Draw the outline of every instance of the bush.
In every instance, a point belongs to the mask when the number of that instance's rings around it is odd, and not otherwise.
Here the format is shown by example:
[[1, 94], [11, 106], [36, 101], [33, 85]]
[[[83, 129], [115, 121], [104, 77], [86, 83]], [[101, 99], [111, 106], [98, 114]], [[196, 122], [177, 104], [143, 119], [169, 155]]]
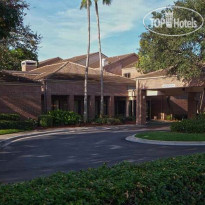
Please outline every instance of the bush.
[[43, 115], [39, 116], [39, 125], [43, 127], [52, 127], [53, 125], [53, 117], [50, 115]]
[[122, 115], [119, 115], [115, 117], [120, 120], [121, 123], [132, 122], [132, 121], [136, 121], [136, 117], [132, 116], [126, 117]]
[[171, 121], [173, 118], [171, 114], [169, 115], [167, 115], [165, 119], [169, 121]]
[[171, 131], [174, 132], [192, 133], [204, 133], [205, 131], [205, 118], [204, 118], [200, 116], [201, 117], [197, 117], [194, 119], [187, 119], [183, 120], [180, 122], [175, 122], [171, 124]]
[[71, 111], [55, 110], [53, 111], [51, 111], [47, 114], [50, 115], [53, 119], [53, 124], [54, 126], [69, 125], [74, 125], [79, 123], [81, 119], [81, 116]]
[[182, 120], [187, 119], [187, 115], [183, 114], [175, 114], [174, 117], [175, 120]]
[[36, 125], [35, 121], [31, 120], [23, 121], [11, 121], [1, 120], [0, 123], [0, 129], [14, 129], [25, 130], [29, 130], [34, 129]]
[[14, 121], [19, 121], [20, 120], [20, 116], [17, 114], [5, 114], [1, 113], [0, 116], [0, 120], [4, 120], [11, 121], [9, 120]]
[[104, 117], [102, 118], [98, 118], [94, 120], [94, 123], [99, 124], [103, 124], [114, 125], [121, 124], [121, 121], [120, 120], [115, 118]]
[[103, 204], [125, 204], [129, 205], [134, 204], [154, 205], [163, 204], [179, 204], [183, 205], [190, 204], [204, 205], [205, 189], [205, 154], [204, 154], [172, 158], [164, 160], [160, 160], [139, 165], [127, 163], [123, 163], [116, 165], [113, 167], [103, 166], [97, 169], [90, 169], [86, 171], [63, 173], [58, 173], [48, 177], [35, 179], [29, 182], [25, 182], [16, 184], [0, 185], [0, 205], [13, 204], [86, 204], [94, 205]]

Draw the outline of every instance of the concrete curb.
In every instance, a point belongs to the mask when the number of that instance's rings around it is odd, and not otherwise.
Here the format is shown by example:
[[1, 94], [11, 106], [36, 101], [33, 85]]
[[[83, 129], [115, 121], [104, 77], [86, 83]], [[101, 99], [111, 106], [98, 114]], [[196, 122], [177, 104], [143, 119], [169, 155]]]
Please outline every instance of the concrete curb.
[[201, 142], [195, 141], [189, 142], [185, 141], [187, 142], [179, 141], [164, 141], [152, 140], [148, 140], [135, 137], [136, 134], [131, 136], [126, 137], [126, 140], [131, 142], [140, 143], [148, 144], [161, 145], [179, 146], [205, 146], [205, 141], [199, 141]]

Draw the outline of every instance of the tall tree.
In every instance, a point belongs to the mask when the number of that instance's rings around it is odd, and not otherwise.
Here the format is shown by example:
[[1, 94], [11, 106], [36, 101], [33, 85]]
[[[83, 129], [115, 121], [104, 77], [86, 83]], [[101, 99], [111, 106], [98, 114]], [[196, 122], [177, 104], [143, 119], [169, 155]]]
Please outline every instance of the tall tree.
[[[168, 73], [172, 74], [176, 74], [180, 78], [184, 78], [188, 80], [197, 77], [201, 74], [202, 69], [201, 68], [205, 60], [205, 24], [201, 29], [191, 34], [183, 36], [161, 36], [157, 34], [153, 33], [149, 31], [142, 33], [141, 37], [139, 54], [140, 60], [139, 66], [141, 70], [146, 73], [152, 71], [170, 68]], [[179, 0], [175, 2], [176, 7], [177, 6], [193, 9], [202, 15], [205, 20], [205, 4], [204, 0]], [[189, 19], [193, 18], [199, 22], [200, 25], [202, 19], [198, 16], [191, 12], [187, 12], [184, 10], [173, 8], [174, 14], [174, 19]], [[157, 28], [153, 28], [151, 29], [159, 33], [166, 33], [175, 34], [180, 31], [173, 27], [168, 29], [165, 26]], [[162, 17], [166, 14], [164, 10], [160, 12], [155, 12], [152, 14], [154, 19]], [[191, 30], [188, 28], [184, 28], [179, 30], [184, 33], [185, 33]]]
[[[103, 73], [102, 56], [101, 38], [100, 19], [99, 15], [98, 0], [94, 0], [96, 16], [98, 32], [98, 38], [99, 54], [100, 70], [100, 82], [101, 92], [100, 109], [100, 117], [103, 117], [104, 113], [104, 86]], [[104, 0], [102, 1], [104, 5], [110, 5], [112, 1], [113, 0]], [[85, 1], [84, 1], [82, 1], [81, 8], [85, 7], [86, 9], [87, 5]], [[92, 2], [91, 1], [91, 0], [90, 1], [90, 6]]]
[[[101, 38], [100, 21], [98, 5], [98, 0], [94, 0], [95, 2], [95, 7], [97, 23], [98, 31], [98, 36], [99, 52], [100, 67], [101, 88], [101, 93], [100, 110], [100, 117], [102, 118], [104, 114], [104, 86], [103, 73], [102, 56], [101, 39]], [[110, 5], [112, 0], [103, 0], [103, 4]]]
[[81, 10], [84, 6], [86, 2], [87, 13], [88, 27], [88, 41], [87, 54], [86, 65], [85, 72], [84, 89], [84, 122], [85, 124], [88, 120], [88, 77], [89, 65], [90, 49], [90, 39], [91, 41], [90, 34], [91, 30], [90, 25], [90, 0], [83, 0], [81, 4]]
[[38, 45], [42, 37], [32, 31], [29, 26], [24, 25], [23, 21], [26, 14], [24, 10], [29, 9], [29, 5], [23, 0], [1, 0], [0, 3], [0, 69], [14, 69], [19, 70], [21, 61], [26, 59], [37, 60], [37, 53]]

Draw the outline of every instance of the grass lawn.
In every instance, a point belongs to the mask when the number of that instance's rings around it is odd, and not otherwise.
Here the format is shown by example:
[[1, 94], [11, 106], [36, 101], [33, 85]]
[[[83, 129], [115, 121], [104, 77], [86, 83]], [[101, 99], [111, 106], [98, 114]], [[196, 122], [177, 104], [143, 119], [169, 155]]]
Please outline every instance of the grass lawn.
[[8, 134], [17, 133], [22, 131], [24, 130], [12, 129], [7, 129], [3, 130], [0, 130], [0, 135]]
[[198, 154], [189, 156], [171, 158], [142, 164], [138, 165], [130, 163], [123, 163], [113, 166], [114, 167], [103, 166], [96, 169], [89, 169], [85, 171], [64, 173], [57, 173], [49, 177], [35, 179], [29, 182], [25, 182], [16, 184], [0, 185], [0, 205], [17, 204], [50, 204], [54, 205], [58, 204], [79, 205], [92, 205], [111, 204], [115, 205], [120, 204], [124, 204], [128, 205], [135, 204], [153, 205], [172, 204], [198, 204], [204, 205], [205, 199], [205, 154]]
[[205, 133], [199, 134], [192, 133], [190, 134], [186, 133], [168, 132], [158, 132], [155, 131], [151, 132], [145, 132], [137, 134], [136, 133], [136, 137], [149, 140], [153, 140], [170, 141], [205, 141]]

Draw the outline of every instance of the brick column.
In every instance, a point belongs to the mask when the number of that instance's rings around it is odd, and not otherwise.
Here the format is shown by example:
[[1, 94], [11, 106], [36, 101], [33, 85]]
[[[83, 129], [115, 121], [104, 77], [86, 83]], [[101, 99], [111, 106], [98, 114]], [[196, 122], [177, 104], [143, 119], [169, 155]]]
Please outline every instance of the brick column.
[[95, 96], [91, 95], [93, 96], [89, 96], [89, 108], [88, 110], [89, 114], [88, 112], [89, 119], [95, 119]]
[[51, 99], [51, 94], [47, 93], [46, 93], [46, 112], [47, 112], [51, 111], [52, 107], [51, 109], [52, 104]]
[[136, 106], [136, 124], [141, 125], [145, 125], [146, 123], [146, 91], [144, 90], [138, 89], [140, 90], [137, 90]]
[[129, 117], [129, 102], [130, 104], [129, 98], [126, 98], [126, 117]]
[[195, 97], [196, 97], [196, 93], [192, 92], [189, 92], [188, 95], [188, 119], [190, 119], [196, 116], [197, 110], [197, 105]]
[[108, 113], [109, 117], [114, 117], [115, 113], [115, 107], [114, 96], [110, 96], [108, 102]]
[[73, 111], [74, 113], [74, 95], [69, 95], [67, 98], [68, 102], [67, 100], [68, 104], [68, 109], [69, 111]]
[[136, 116], [135, 115], [134, 104], [134, 98], [132, 101], [132, 117]]

